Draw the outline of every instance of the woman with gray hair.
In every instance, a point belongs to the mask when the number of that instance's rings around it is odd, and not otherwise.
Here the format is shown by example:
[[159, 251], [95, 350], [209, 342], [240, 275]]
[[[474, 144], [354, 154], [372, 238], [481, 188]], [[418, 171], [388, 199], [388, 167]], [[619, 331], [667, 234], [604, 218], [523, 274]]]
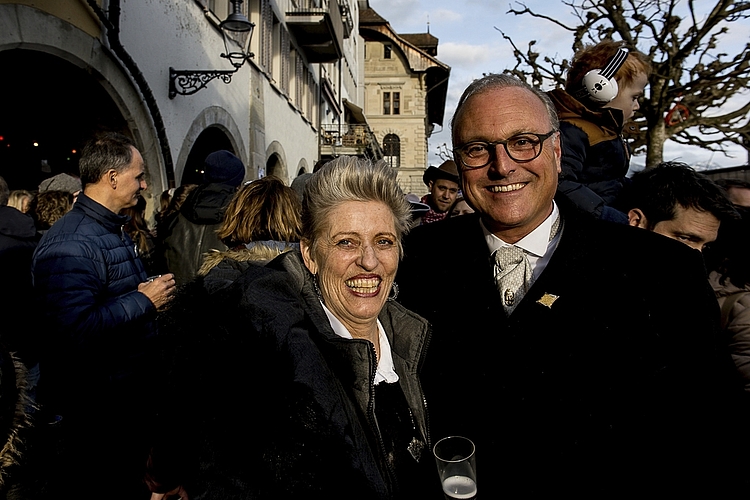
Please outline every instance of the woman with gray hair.
[[313, 174], [303, 190], [301, 250], [284, 253], [266, 265], [251, 265], [233, 282], [212, 283], [211, 271], [200, 285], [209, 292], [198, 301], [176, 299], [170, 313], [189, 325], [173, 334], [185, 346], [185, 337], [191, 337], [203, 312], [212, 310], [210, 331], [216, 332], [208, 343], [204, 331], [196, 338], [192, 356], [177, 360], [172, 371], [179, 379], [172, 392], [195, 406], [187, 422], [183, 411], [169, 425], [184, 424], [185, 433], [176, 440], [196, 454], [197, 474], [186, 467], [172, 472], [159, 467], [174, 461], [156, 446], [149, 483], [156, 499], [168, 492], [203, 498], [313, 498], [316, 494], [326, 498], [403, 498], [441, 494], [430, 451], [426, 403], [418, 376], [430, 332], [426, 321], [393, 301], [398, 290], [394, 280], [402, 251], [400, 242], [410, 223], [410, 207], [396, 181], [395, 172], [386, 165], [352, 157], [338, 157]]

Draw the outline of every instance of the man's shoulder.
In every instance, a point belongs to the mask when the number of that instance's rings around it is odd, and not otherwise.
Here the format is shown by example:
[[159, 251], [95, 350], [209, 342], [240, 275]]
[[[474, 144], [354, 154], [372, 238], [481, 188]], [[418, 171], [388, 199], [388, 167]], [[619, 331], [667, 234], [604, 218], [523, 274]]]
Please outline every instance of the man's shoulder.
[[589, 265], [604, 271], [608, 269], [657, 282], [661, 276], [671, 280], [678, 275], [703, 277], [704, 265], [700, 253], [680, 242], [656, 233], [644, 229], [588, 217], [568, 217], [561, 242], [558, 248], [560, 255], [567, 257], [574, 255], [579, 256], [574, 260], [580, 265]]
[[203, 184], [194, 189], [188, 196], [179, 211], [182, 216], [177, 222], [177, 226], [186, 224], [197, 226], [217, 224], [221, 222], [224, 211], [236, 192], [236, 189], [231, 186], [220, 184]]
[[75, 211], [71, 210], [55, 223], [42, 237], [37, 248], [36, 255], [42, 255], [47, 253], [53, 256], [62, 256], [68, 254], [91, 257], [96, 253], [95, 249], [100, 249], [103, 239], [109, 236], [117, 240], [117, 245], [121, 244], [119, 238], [107, 230], [93, 218], [82, 211]]
[[411, 230], [404, 240], [406, 247], [416, 248], [427, 245], [432, 246], [437, 244], [441, 247], [452, 246], [456, 245], [461, 246], [465, 245], [468, 239], [472, 239], [481, 238], [482, 233], [478, 214], [467, 214], [460, 216], [446, 219], [441, 221], [419, 226]]

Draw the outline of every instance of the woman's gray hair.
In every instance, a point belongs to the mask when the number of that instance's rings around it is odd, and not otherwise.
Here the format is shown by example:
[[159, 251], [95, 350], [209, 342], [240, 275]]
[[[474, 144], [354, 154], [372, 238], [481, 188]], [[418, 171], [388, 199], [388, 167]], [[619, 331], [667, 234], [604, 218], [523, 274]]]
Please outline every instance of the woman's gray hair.
[[532, 86], [515, 76], [508, 74], [488, 74], [483, 77], [474, 81], [466, 88], [458, 102], [457, 106], [451, 121], [451, 129], [455, 131], [455, 126], [466, 102], [473, 96], [495, 89], [513, 87], [522, 88], [531, 92], [541, 100], [547, 111], [551, 125], [554, 130], [559, 130], [559, 119], [553, 103], [545, 92], [537, 88]]
[[382, 161], [374, 163], [367, 159], [351, 156], [340, 156], [326, 164], [311, 176], [304, 189], [302, 208], [302, 239], [307, 241], [314, 256], [317, 249], [317, 241], [327, 225], [330, 212], [342, 203], [350, 201], [368, 202], [372, 201], [384, 203], [392, 212], [400, 254], [402, 252], [401, 239], [408, 231], [411, 221], [411, 213], [410, 206], [398, 184], [395, 170]]

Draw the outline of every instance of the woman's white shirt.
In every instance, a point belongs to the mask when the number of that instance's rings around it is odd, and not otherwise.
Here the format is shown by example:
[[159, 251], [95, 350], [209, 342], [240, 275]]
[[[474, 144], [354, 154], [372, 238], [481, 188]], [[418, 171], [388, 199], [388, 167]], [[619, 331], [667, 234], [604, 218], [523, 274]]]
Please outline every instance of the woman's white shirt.
[[[400, 380], [394, 368], [390, 344], [380, 321], [376, 320], [379, 332], [380, 354], [374, 382], [375, 386], [381, 382], [394, 383]], [[335, 333], [342, 338], [353, 339], [351, 334], [339, 319], [335, 317], [327, 307], [321, 302], [324, 310]]]

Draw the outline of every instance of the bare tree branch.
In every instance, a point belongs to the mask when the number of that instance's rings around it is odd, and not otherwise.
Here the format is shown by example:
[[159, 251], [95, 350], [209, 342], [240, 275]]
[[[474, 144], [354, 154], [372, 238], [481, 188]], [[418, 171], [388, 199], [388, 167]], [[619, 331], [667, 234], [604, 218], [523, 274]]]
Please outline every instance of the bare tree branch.
[[[520, 1], [507, 12], [516, 15], [527, 15], [550, 22], [572, 34], [572, 54], [587, 44], [607, 39], [622, 40], [646, 53], [652, 61], [653, 72], [649, 79], [649, 95], [643, 101], [640, 112], [626, 129], [636, 151], [647, 150], [647, 166], [653, 166], [662, 160], [663, 143], [667, 140], [725, 153], [729, 144], [739, 144], [746, 148], [750, 147], [750, 43], [731, 57], [721, 47], [731, 29], [738, 30], [732, 23], [750, 18], [750, 0], [715, 0], [708, 11], [699, 13], [695, 1], [665, 0], [561, 0], [562, 4], [570, 8], [578, 23], [575, 27], [545, 14], [532, 10]], [[541, 56], [534, 40], [522, 51], [512, 39], [496, 28], [513, 48], [516, 64], [509, 72], [540, 86], [551, 83], [563, 87], [570, 61], [551, 56]], [[665, 119], [678, 102], [686, 112], [680, 112], [681, 121], [671, 120], [669, 124]]]

